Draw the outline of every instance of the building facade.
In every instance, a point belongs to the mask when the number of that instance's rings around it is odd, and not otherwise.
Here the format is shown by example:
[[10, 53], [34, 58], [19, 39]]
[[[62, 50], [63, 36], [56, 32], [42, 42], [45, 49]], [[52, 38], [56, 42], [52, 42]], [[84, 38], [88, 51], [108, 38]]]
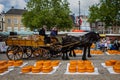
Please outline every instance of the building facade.
[[25, 31], [29, 31], [29, 29], [28, 29], [23, 25], [22, 21], [22, 17], [23, 13], [27, 10], [25, 9], [14, 9], [14, 7], [11, 8], [11, 9], [6, 12], [4, 16], [5, 20], [3, 31], [8, 32], [12, 32]]

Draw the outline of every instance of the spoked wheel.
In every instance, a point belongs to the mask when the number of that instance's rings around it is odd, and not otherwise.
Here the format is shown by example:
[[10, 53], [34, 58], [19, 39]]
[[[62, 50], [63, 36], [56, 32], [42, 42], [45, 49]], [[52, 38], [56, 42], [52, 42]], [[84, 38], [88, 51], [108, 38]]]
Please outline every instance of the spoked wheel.
[[43, 59], [50, 59], [51, 55], [49, 51], [43, 48], [39, 48], [35, 49], [33, 53], [35, 57], [39, 57]]
[[42, 58], [45, 59], [50, 59], [51, 57], [51, 55], [49, 51], [50, 50], [44, 49], [42, 51]]
[[30, 58], [32, 55], [32, 48], [30, 47], [24, 47], [24, 51], [23, 58]]
[[8, 59], [13, 60], [18, 60], [22, 59], [23, 55], [23, 51], [22, 47], [18, 46], [9, 46], [7, 49], [6, 56], [7, 54]]
[[42, 49], [40, 48], [34, 48], [33, 53], [34, 57], [41, 57], [42, 55]]

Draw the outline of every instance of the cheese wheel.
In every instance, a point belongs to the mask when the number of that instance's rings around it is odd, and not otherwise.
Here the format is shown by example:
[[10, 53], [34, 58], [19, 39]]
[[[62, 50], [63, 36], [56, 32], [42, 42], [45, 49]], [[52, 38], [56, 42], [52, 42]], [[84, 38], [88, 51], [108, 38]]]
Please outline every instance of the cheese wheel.
[[13, 66], [15, 61], [11, 60], [9, 60], [7, 64], [9, 65], [7, 66]]
[[77, 71], [76, 66], [69, 66], [68, 71], [71, 73], [73, 73]]
[[47, 60], [49, 61], [44, 61], [43, 64], [43, 66], [51, 66], [51, 61]]
[[5, 71], [3, 66], [0, 66], [0, 73], [3, 73]]
[[53, 67], [58, 66], [59, 65], [59, 61], [52, 61], [51, 64]]
[[41, 72], [42, 68], [42, 66], [40, 67], [33, 67], [32, 69], [32, 73], [37, 73]]
[[44, 73], [48, 73], [52, 71], [53, 70], [52, 66], [47, 66], [49, 67], [43, 66], [42, 71]]
[[15, 61], [14, 64], [15, 67], [21, 66], [23, 63], [23, 61], [21, 60], [19, 61]]
[[77, 60], [71, 60], [70, 63], [70, 65], [77, 65]]
[[86, 71], [91, 73], [94, 72], [94, 66], [90, 65], [92, 66], [86, 66]]
[[36, 67], [44, 65], [43, 64], [43, 62], [41, 61], [37, 61], [36, 63]]
[[31, 72], [33, 66], [24, 66], [21, 71], [23, 73], [27, 73]]
[[110, 61], [112, 65], [116, 65], [114, 64], [118, 61], [116, 60], [108, 60]]
[[115, 65], [114, 64], [113, 69], [116, 73], [120, 73], [120, 65]]
[[105, 65], [108, 66], [112, 66], [112, 63], [109, 61], [105, 61]]
[[1, 60], [0, 62], [0, 66], [2, 66], [8, 63], [7, 62], [6, 60]]
[[78, 66], [78, 72], [82, 73], [86, 72], [86, 68], [83, 64], [83, 66]]

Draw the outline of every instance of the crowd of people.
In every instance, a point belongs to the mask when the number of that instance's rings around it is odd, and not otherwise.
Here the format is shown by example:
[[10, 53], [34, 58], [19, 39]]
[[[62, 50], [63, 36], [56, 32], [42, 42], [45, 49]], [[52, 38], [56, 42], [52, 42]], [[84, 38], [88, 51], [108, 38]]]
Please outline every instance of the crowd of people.
[[119, 50], [120, 45], [120, 41], [118, 39], [112, 40], [108, 38], [110, 37], [105, 37], [107, 38], [101, 38], [99, 42], [96, 43], [97, 48], [103, 51], [112, 50]]

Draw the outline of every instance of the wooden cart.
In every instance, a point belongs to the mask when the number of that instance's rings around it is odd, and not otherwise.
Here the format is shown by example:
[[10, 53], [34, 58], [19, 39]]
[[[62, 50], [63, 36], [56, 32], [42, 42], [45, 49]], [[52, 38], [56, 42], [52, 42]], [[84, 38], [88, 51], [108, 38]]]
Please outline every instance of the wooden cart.
[[8, 59], [12, 60], [16, 60], [24, 58], [28, 58], [32, 56], [33, 55], [35, 57], [40, 56], [41, 58], [45, 58], [46, 59], [50, 58], [50, 56], [49, 49], [51, 45], [54, 45], [52, 44], [45, 44], [44, 40], [44, 36], [38, 36], [40, 37], [29, 39], [24, 39], [17, 37], [9, 37], [6, 41], [6, 45], [8, 45], [9, 46], [7, 50], [6, 54], [8, 58]]

